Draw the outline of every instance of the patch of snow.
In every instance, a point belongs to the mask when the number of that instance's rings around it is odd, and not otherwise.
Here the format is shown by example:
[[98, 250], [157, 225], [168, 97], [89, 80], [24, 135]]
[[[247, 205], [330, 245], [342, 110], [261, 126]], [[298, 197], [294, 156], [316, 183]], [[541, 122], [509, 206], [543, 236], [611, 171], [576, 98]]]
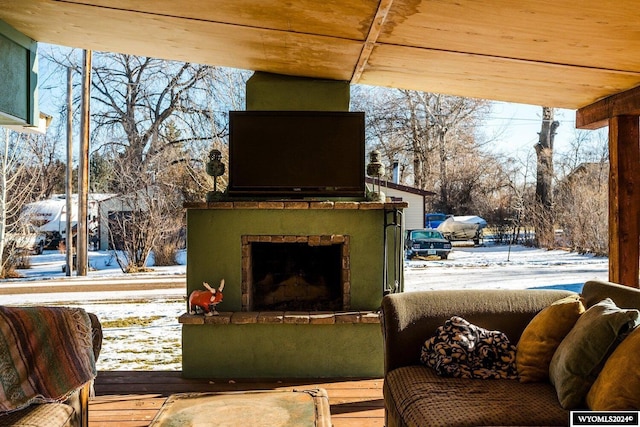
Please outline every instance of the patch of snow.
[[449, 259], [429, 261], [414, 260], [405, 262], [405, 291], [415, 291], [441, 289], [518, 289], [542, 287], [568, 287], [594, 279], [608, 280], [608, 259], [561, 250], [550, 250], [531, 248], [520, 246], [503, 246], [491, 245], [483, 247], [457, 247], [449, 254]]
[[[52, 304], [81, 307], [96, 314], [105, 325], [103, 347], [97, 366], [99, 370], [181, 370], [181, 326], [176, 319], [186, 311], [185, 289], [181, 287], [175, 289], [147, 290], [142, 291], [45, 293], [14, 295], [0, 295], [0, 303], [5, 305]], [[608, 280], [608, 259], [558, 250], [548, 250], [514, 246], [491, 246], [482, 247], [455, 247], [447, 260], [419, 260], [405, 261], [405, 288], [406, 292], [440, 289], [506, 289], [571, 287], [580, 286], [586, 281], [593, 279]], [[185, 274], [186, 255], [181, 253], [180, 266], [154, 267], [154, 273], [142, 273], [138, 275], [124, 275], [109, 252], [90, 252], [89, 261], [94, 268], [85, 280], [108, 278], [127, 280], [143, 277], [151, 281], [155, 278], [175, 275], [179, 278]], [[21, 272], [26, 278], [3, 282], [18, 283], [47, 279], [66, 279], [70, 283], [82, 283], [78, 277], [67, 278], [62, 271], [65, 256], [54, 251], [47, 251], [42, 255], [31, 257], [32, 268]], [[141, 318], [143, 325], [109, 326], [110, 322]]]
[[[35, 280], [58, 279], [68, 278], [63, 269], [65, 265], [65, 254], [55, 250], [45, 250], [43, 254], [30, 256], [31, 268], [19, 270], [19, 273], [25, 277], [18, 279], [8, 279], [9, 282], [29, 280]], [[116, 260], [116, 256], [113, 251], [88, 251], [88, 264], [89, 268], [88, 277], [110, 277], [119, 276], [134, 277], [136, 274], [126, 274], [122, 272]], [[157, 275], [186, 274], [186, 250], [180, 250], [176, 257], [177, 264], [173, 266], [155, 266], [153, 263], [153, 257], [151, 256], [147, 266], [153, 269], [153, 273]], [[71, 277], [75, 277], [76, 272], [74, 270]]]

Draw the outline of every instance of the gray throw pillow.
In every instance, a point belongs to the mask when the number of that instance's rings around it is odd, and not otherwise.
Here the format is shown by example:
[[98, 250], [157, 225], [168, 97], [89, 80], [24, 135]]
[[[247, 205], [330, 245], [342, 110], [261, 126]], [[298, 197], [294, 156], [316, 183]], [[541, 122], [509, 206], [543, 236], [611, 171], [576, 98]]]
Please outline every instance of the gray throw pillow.
[[594, 305], [581, 315], [572, 329], [562, 341], [553, 356], [549, 369], [550, 379], [556, 390], [561, 406], [565, 409], [575, 409], [585, 404], [584, 400], [591, 386], [596, 379], [607, 358], [626, 334], [636, 326], [640, 315], [640, 311], [633, 309], [619, 309], [609, 297], [600, 302]]

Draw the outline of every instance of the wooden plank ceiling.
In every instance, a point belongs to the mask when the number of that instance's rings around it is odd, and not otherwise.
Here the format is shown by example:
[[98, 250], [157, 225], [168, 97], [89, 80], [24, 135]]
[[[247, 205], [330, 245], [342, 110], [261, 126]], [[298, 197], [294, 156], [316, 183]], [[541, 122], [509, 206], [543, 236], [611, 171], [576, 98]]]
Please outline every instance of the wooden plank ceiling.
[[413, 89], [463, 96], [575, 109], [591, 104], [602, 98], [640, 86], [640, 7], [632, 0], [361, 0], [0, 0], [0, 19], [37, 41], [100, 51], [109, 51], [292, 75], [350, 81], [355, 83]]

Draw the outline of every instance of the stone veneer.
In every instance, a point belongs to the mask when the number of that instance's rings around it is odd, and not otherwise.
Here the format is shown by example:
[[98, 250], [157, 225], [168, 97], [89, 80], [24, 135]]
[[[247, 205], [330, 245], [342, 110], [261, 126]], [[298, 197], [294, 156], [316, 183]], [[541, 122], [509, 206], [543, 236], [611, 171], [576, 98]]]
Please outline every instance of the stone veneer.
[[345, 324], [363, 324], [380, 323], [379, 315], [379, 311], [341, 312], [326, 311], [304, 312], [289, 312], [270, 311], [266, 312], [220, 312], [219, 315], [209, 316], [184, 314], [178, 318], [181, 324], [200, 325], [208, 324], [213, 325], [222, 325], [233, 324], [237, 325], [254, 324], [296, 324], [301, 325], [305, 324], [318, 325]]
[[345, 209], [352, 210], [356, 209], [365, 210], [396, 209], [403, 209], [408, 206], [406, 202], [367, 202], [345, 201], [315, 201], [293, 200], [282, 200], [278, 201], [229, 201], [207, 202], [191, 202], [183, 204], [185, 209], [215, 209], [219, 210], [234, 209], [291, 209], [295, 210], [318, 209], [331, 209], [340, 210]]

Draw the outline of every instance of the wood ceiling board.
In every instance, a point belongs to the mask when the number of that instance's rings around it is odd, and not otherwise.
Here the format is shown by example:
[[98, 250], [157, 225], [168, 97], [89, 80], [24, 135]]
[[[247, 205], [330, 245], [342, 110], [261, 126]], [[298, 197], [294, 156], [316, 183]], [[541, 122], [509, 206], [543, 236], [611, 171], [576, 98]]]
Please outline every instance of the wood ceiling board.
[[85, 9], [95, 9], [62, 2], [40, 1], [28, 1], [29, 8], [19, 7], [13, 2], [4, 2], [13, 8], [4, 8], [1, 17], [18, 30], [37, 41], [100, 51], [127, 53], [137, 55], [293, 75], [342, 80], [350, 80], [363, 43], [344, 39], [243, 27], [136, 13], [134, 25], [130, 13], [109, 9], [100, 9], [100, 16], [88, 20]]
[[378, 45], [374, 49], [358, 83], [370, 85], [403, 88], [454, 95], [571, 109], [576, 109], [594, 102], [599, 99], [635, 86], [640, 85], [640, 73], [627, 73], [613, 72], [576, 67], [566, 67], [550, 64], [544, 64], [474, 55], [395, 46]]
[[378, 6], [378, 0], [292, 0], [210, 0], [206, 1], [196, 0], [135, 0], [65, 0], [65, 2], [123, 10], [142, 12], [153, 15], [176, 17], [219, 23], [226, 23], [256, 28], [273, 29], [301, 33], [322, 35], [363, 41], [367, 35]]
[[507, 58], [516, 58], [551, 63], [576, 65], [615, 70], [640, 71], [640, 7], [636, 1], [626, 0], [586, 0], [578, 2], [574, 0], [460, 0], [456, 1], [434, 0], [395, 0], [378, 41], [380, 43], [429, 48], [457, 52], [474, 53]]
[[[88, 6], [69, 0], [0, 0], [0, 18], [37, 41], [102, 51], [108, 51], [317, 78], [348, 80], [355, 74], [354, 82], [432, 91], [507, 101], [571, 108], [577, 108], [639, 84], [638, 74], [558, 65], [579, 59], [589, 63], [599, 59], [598, 68], [633, 67], [640, 59], [637, 33], [630, 31], [638, 15], [628, 0], [595, 2], [587, 0], [575, 8], [565, 0], [553, 2], [524, 0], [517, 2], [502, 0], [419, 1], [393, 0], [378, 37], [368, 41], [259, 28], [257, 22], [250, 27], [147, 13], [119, 11], [112, 8]], [[346, 22], [345, 28], [359, 22], [344, 33], [362, 37], [363, 29], [374, 21], [371, 0], [358, 0], [342, 20], [328, 23], [324, 28], [328, 33]], [[174, 3], [188, 16], [198, 12], [214, 14], [218, 5], [222, 11], [218, 13], [227, 20], [235, 6], [232, 0], [205, 1], [186, 0]], [[156, 5], [169, 11], [174, 5], [166, 0], [128, 2], [147, 9]], [[396, 43], [437, 44], [441, 48], [429, 49], [383, 45], [386, 38]], [[289, 25], [297, 28], [299, 18], [281, 20], [276, 16], [269, 25]], [[539, 37], [552, 26], [556, 37], [545, 39]], [[250, 21], [261, 13], [256, 9], [241, 18]], [[540, 63], [512, 59], [541, 56]], [[366, 10], [366, 16], [355, 19], [355, 9]], [[108, 4], [127, 5], [123, 0], [114, 0]], [[310, 0], [303, 0], [311, 7], [321, 5]], [[541, 13], [551, 24], [542, 25]], [[599, 24], [603, 29], [602, 34], [594, 34]], [[526, 12], [532, 16], [527, 19], [518, 16]], [[323, 16], [320, 9], [308, 9]], [[466, 54], [477, 49], [481, 54]], [[368, 61], [363, 52], [372, 54]], [[237, 0], [248, 5], [251, 0]]]

